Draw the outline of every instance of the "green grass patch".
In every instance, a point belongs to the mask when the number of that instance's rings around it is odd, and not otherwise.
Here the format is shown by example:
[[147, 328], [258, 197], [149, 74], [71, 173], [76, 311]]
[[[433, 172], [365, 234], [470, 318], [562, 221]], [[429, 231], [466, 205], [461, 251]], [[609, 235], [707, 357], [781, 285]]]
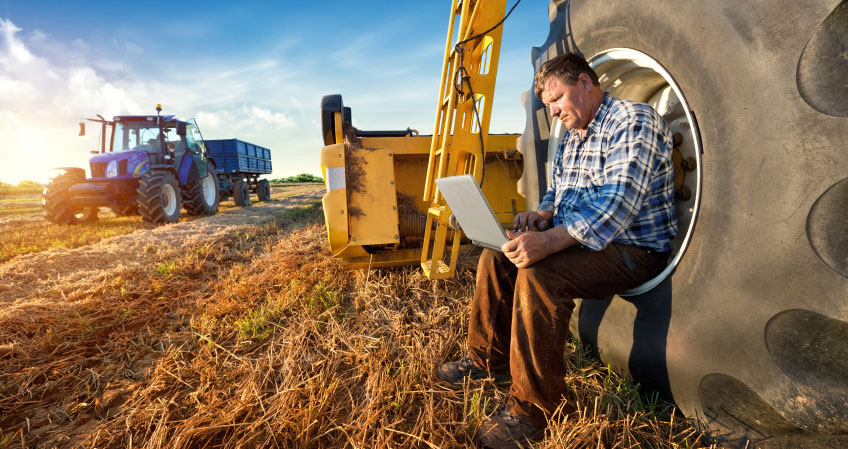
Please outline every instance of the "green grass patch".
[[267, 303], [250, 310], [246, 315], [235, 321], [235, 325], [238, 331], [240, 340], [255, 340], [262, 341], [272, 336], [273, 332], [273, 327], [272, 322], [278, 322], [283, 313], [278, 306], [273, 305], [270, 300]]
[[105, 218], [95, 223], [82, 223], [74, 225], [60, 225], [54, 224], [44, 219], [34, 219], [21, 224], [12, 224], [4, 227], [0, 233], [0, 264], [16, 256], [57, 248], [74, 248], [98, 242], [105, 238], [132, 233], [137, 229], [144, 227], [139, 217], [117, 217]]
[[41, 213], [42, 209], [40, 205], [18, 205], [20, 206], [8, 207], [0, 207], [0, 215], [28, 215]]
[[14, 195], [37, 194], [41, 193], [44, 187], [41, 183], [27, 180], [28, 181], [22, 181], [16, 185], [0, 182], [0, 195]]
[[156, 265], [155, 268], [157, 272], [166, 277], [172, 275], [176, 270], [176, 263], [172, 261], [167, 263], [167, 262], [162, 262]]
[[285, 183], [320, 182], [324, 182], [324, 179], [321, 177], [306, 173], [302, 173], [297, 175], [293, 176], [275, 179], [268, 181], [274, 183]]
[[41, 197], [37, 195], [22, 195], [20, 196], [16, 196], [10, 197], [0, 198], [0, 205], [7, 205], [23, 203], [32, 204], [41, 204]]

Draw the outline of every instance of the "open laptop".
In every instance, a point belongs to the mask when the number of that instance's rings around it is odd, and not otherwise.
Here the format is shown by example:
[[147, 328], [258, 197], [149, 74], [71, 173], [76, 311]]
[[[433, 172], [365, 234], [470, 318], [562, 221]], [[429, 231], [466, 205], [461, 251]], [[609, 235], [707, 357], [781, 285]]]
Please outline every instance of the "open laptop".
[[465, 234], [474, 244], [500, 252], [501, 246], [509, 240], [504, 229], [499, 222], [475, 179], [470, 175], [455, 176], [439, 178], [435, 180], [441, 194], [447, 202]]

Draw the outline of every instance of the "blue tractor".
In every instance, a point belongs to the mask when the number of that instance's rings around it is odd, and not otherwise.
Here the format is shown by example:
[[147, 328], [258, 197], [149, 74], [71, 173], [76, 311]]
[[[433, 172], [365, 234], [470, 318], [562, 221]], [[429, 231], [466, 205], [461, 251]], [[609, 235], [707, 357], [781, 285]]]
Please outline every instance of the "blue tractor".
[[[161, 106], [157, 105], [157, 115], [115, 116], [111, 122], [98, 115], [98, 119], [85, 119], [100, 124], [100, 147], [90, 159], [91, 177], [86, 178], [84, 169], [63, 167], [64, 172], [50, 180], [43, 191], [42, 200], [46, 218], [53, 223], [66, 224], [95, 221], [100, 207], [109, 207], [118, 215], [141, 215], [144, 222], [153, 225], [178, 222], [183, 207], [189, 215], [213, 215], [218, 212], [219, 192], [214, 160], [210, 158], [199, 129], [195, 120], [181, 121], [170, 115], [160, 115]], [[80, 122], [80, 135], [85, 135], [85, 122]]]

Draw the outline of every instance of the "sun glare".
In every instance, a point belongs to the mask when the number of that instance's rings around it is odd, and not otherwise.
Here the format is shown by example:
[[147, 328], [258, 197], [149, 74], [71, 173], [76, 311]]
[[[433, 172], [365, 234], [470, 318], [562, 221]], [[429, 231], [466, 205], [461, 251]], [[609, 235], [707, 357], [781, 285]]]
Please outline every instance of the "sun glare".
[[55, 128], [27, 126], [23, 126], [13, 130], [7, 129], [0, 129], [0, 138], [6, 144], [0, 151], [3, 162], [0, 166], [0, 181], [9, 184], [16, 184], [26, 180], [30, 180], [44, 183], [57, 173], [55, 167], [74, 167], [87, 168], [88, 150], [93, 149], [96, 145], [97, 136], [91, 137], [77, 137], [72, 128], [68, 126]]

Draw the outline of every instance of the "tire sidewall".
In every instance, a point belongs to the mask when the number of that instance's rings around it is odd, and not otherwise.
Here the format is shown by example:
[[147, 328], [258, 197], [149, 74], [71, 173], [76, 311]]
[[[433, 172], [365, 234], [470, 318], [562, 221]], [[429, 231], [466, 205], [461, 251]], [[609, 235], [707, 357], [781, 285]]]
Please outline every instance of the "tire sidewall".
[[[173, 223], [179, 220], [181, 205], [181, 197], [179, 185], [174, 177], [172, 175], [163, 177], [160, 188], [161, 190], [161, 205], [165, 223]], [[167, 206], [171, 206], [173, 210], [169, 213]]]
[[57, 224], [75, 224], [79, 221], [76, 216], [77, 212], [72, 205], [69, 192], [69, 188], [78, 183], [85, 181], [85, 176], [75, 172], [66, 172], [53, 177], [47, 184], [42, 192], [42, 206], [45, 212], [45, 218], [50, 221]]
[[[175, 223], [179, 221], [182, 205], [182, 196], [179, 184], [173, 173], [161, 171], [151, 171], [144, 174], [140, 179], [137, 200], [139, 212], [144, 222], [153, 225], [168, 223]], [[174, 196], [170, 199], [175, 202], [172, 213], [169, 214], [165, 207], [166, 203], [166, 190], [172, 190]]]
[[264, 179], [259, 181], [258, 190], [259, 200], [267, 202], [271, 199], [270, 194], [270, 184], [268, 180]]
[[[215, 168], [210, 161], [207, 165], [207, 177], [200, 180], [201, 184], [201, 188], [203, 191], [203, 205], [206, 215], [212, 215], [216, 214], [219, 208], [220, 197], [219, 194], [219, 183], [215, 169]], [[206, 190], [203, 184], [207, 180], [211, 180], [213, 192], [212, 197], [212, 201], [211, 203], [207, 201]]]

